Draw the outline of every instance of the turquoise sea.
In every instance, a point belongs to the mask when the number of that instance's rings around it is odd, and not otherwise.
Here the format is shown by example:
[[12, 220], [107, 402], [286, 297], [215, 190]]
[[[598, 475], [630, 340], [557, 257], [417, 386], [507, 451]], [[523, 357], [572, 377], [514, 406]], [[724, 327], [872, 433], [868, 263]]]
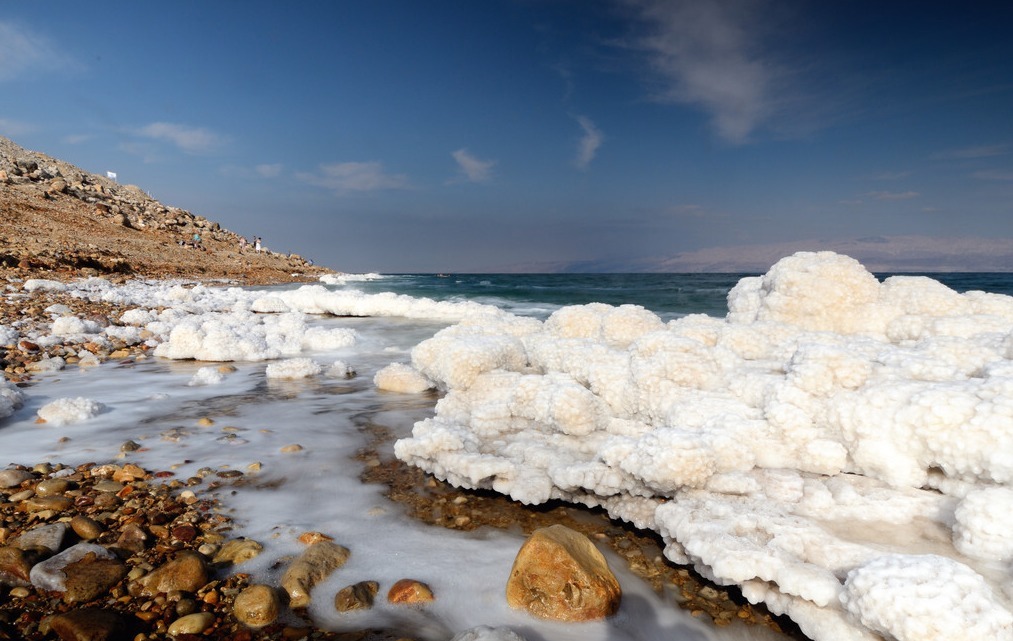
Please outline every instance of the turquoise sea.
[[[742, 277], [757, 275], [740, 273], [638, 274], [389, 274], [373, 280], [357, 281], [349, 285], [367, 293], [390, 292], [439, 300], [470, 300], [496, 306], [518, 314], [544, 318], [562, 306], [599, 302], [612, 305], [633, 304], [642, 306], [656, 313], [666, 320], [693, 313], [724, 316], [727, 311], [726, 298], [729, 291]], [[935, 279], [959, 292], [978, 290], [1013, 296], [1013, 272], [991, 272], [987, 273], [947, 273], [915, 274]], [[894, 274], [876, 274], [881, 281]]]

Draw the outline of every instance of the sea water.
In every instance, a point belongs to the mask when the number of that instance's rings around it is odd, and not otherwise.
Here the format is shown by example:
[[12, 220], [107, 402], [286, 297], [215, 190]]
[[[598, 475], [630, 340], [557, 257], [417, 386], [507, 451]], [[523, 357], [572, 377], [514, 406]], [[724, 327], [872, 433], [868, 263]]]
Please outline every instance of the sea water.
[[[614, 556], [608, 557], [627, 594], [619, 614], [605, 622], [565, 625], [543, 622], [508, 608], [503, 597], [507, 575], [522, 540], [518, 533], [482, 530], [472, 533], [449, 531], [412, 521], [376, 487], [359, 483], [361, 464], [353, 456], [368, 442], [370, 426], [384, 426], [397, 438], [410, 436], [414, 424], [432, 415], [437, 396], [386, 393], [375, 388], [372, 377], [391, 362], [409, 363], [411, 349], [454, 321], [398, 317], [347, 318], [323, 315], [310, 317], [313, 327], [354, 329], [356, 344], [304, 354], [325, 365], [340, 361], [357, 372], [352, 378], [324, 375], [295, 380], [268, 379], [265, 362], [237, 362], [218, 384], [200, 384], [199, 371], [209, 363], [151, 358], [40, 374], [26, 391], [25, 405], [0, 423], [0, 454], [6, 463], [109, 461], [121, 457], [150, 469], [173, 469], [182, 479], [205, 467], [245, 470], [258, 463], [256, 482], [233, 488], [225, 485], [217, 495], [236, 522], [235, 534], [264, 542], [266, 552], [241, 568], [262, 582], [278, 582], [277, 560], [299, 552], [298, 534], [309, 530], [321, 531], [353, 550], [348, 564], [315, 590], [310, 612], [319, 625], [337, 630], [389, 625], [428, 639], [447, 639], [474, 626], [507, 626], [528, 639], [672, 639], [771, 638], [766, 630], [720, 629], [702, 624], [654, 593]], [[325, 287], [335, 292], [392, 293], [451, 302], [471, 301], [542, 320], [564, 306], [592, 302], [645, 306], [665, 321], [696, 313], [724, 316], [726, 295], [740, 274], [651, 275], [368, 275], [335, 279]], [[424, 610], [403, 609], [380, 602], [367, 613], [337, 614], [332, 605], [336, 591], [360, 580], [377, 580], [384, 587], [405, 576], [429, 583], [438, 598]], [[88, 397], [102, 404], [98, 416], [63, 426], [36, 423], [37, 410], [58, 398]], [[986, 287], [1001, 294], [1013, 291], [1011, 275], [960, 275], [951, 277], [963, 290]], [[142, 445], [141, 450], [120, 456], [120, 444], [131, 439]], [[267, 293], [295, 290], [295, 285], [263, 290]]]

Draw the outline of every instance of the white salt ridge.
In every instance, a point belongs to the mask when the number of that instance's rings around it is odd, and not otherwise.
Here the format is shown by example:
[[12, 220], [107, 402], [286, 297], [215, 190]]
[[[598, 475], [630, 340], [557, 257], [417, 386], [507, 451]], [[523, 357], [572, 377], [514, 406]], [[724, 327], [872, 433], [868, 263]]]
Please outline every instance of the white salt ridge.
[[97, 416], [105, 407], [100, 403], [84, 397], [76, 397], [74, 398], [61, 398], [46, 404], [38, 410], [38, 416], [48, 424], [54, 426], [62, 426], [81, 422]]
[[[1009, 489], [1013, 472], [1013, 298], [979, 292], [959, 294], [925, 277], [893, 277], [881, 283], [853, 259], [824, 252], [798, 254], [780, 261], [765, 276], [743, 279], [729, 294], [729, 315], [723, 320], [696, 315], [664, 323], [642, 308], [592, 305], [561, 309], [545, 322], [509, 317], [452, 326], [414, 348], [411, 359], [416, 370], [447, 392], [432, 417], [416, 423], [412, 437], [396, 442], [396, 456], [463, 487], [493, 489], [529, 504], [555, 499], [605, 507], [611, 515], [660, 532], [672, 561], [689, 563], [720, 584], [739, 584], [748, 598], [794, 618], [806, 634], [817, 640], [911, 638], [909, 629], [932, 629], [941, 604], [949, 606], [943, 639], [1011, 638], [1010, 613], [1013, 608]], [[894, 552], [904, 566], [931, 577], [940, 563], [926, 551], [952, 559], [954, 581], [889, 591], [895, 576], [877, 566], [885, 548]], [[861, 595], [888, 593], [892, 596], [877, 607]], [[977, 577], [972, 598], [966, 595], [966, 576]]]
[[224, 374], [218, 368], [209, 366], [198, 369], [189, 382], [188, 386], [212, 385], [216, 385], [224, 381]]
[[314, 360], [309, 358], [295, 358], [276, 362], [269, 364], [266, 368], [265, 374], [268, 379], [287, 379], [292, 380], [311, 377], [320, 374], [323, 370], [323, 366]]
[[434, 388], [433, 383], [406, 364], [398, 363], [392, 363], [375, 374], [374, 383], [377, 388], [384, 391], [415, 394]]
[[24, 398], [22, 392], [13, 384], [4, 379], [0, 381], [0, 420], [13, 414], [16, 409], [20, 408], [23, 403]]

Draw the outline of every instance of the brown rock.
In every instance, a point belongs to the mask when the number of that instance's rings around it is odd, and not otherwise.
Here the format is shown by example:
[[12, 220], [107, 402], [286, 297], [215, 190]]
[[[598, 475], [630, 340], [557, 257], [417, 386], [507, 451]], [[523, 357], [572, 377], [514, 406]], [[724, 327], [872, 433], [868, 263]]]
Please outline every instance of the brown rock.
[[45, 510], [53, 510], [59, 512], [69, 509], [73, 506], [73, 499], [61, 496], [39, 497], [37, 496], [24, 501], [23, 505], [28, 512], [39, 512]]
[[234, 602], [234, 615], [237, 620], [250, 627], [259, 628], [273, 623], [277, 618], [281, 609], [281, 601], [276, 590], [270, 586], [257, 584], [250, 586], [242, 591], [236, 598]]
[[105, 529], [100, 523], [84, 515], [78, 514], [70, 520], [70, 526], [77, 535], [83, 540], [88, 541], [95, 539], [103, 533]]
[[203, 556], [196, 552], [184, 550], [177, 554], [175, 558], [146, 575], [136, 581], [142, 595], [151, 596], [176, 590], [187, 592], [195, 592], [208, 583], [208, 573], [206, 563]]
[[117, 641], [121, 639], [129, 638], [129, 625], [123, 615], [113, 611], [94, 608], [82, 608], [54, 616], [51, 621], [51, 628], [59, 637], [63, 641]]
[[251, 539], [235, 539], [229, 541], [223, 545], [213, 557], [212, 563], [216, 565], [237, 565], [256, 557], [262, 551], [263, 547], [260, 543]]
[[35, 490], [37, 496], [42, 497], [56, 496], [61, 495], [71, 488], [72, 484], [64, 478], [50, 478], [42, 481], [36, 485]]
[[7, 489], [17, 487], [26, 480], [34, 478], [32, 474], [26, 470], [12, 469], [0, 471], [0, 489]]
[[614, 614], [618, 609], [621, 598], [621, 588], [603, 556], [587, 537], [562, 525], [554, 525], [535, 531], [521, 548], [512, 568], [506, 591], [507, 601], [511, 607], [523, 609], [540, 618], [572, 622], [600, 619]]
[[412, 579], [401, 579], [394, 584], [388, 592], [387, 598], [390, 603], [401, 604], [415, 604], [431, 602], [435, 599], [434, 595], [428, 585], [419, 581]]
[[23, 550], [15, 547], [0, 547], [0, 585], [17, 586], [31, 586], [30, 571], [33, 565], [43, 558], [44, 554], [40, 549]]
[[349, 549], [325, 540], [321, 540], [311, 545], [291, 564], [282, 577], [281, 585], [289, 595], [291, 607], [306, 607], [310, 601], [310, 593], [313, 587], [343, 565], [347, 560], [350, 554]]
[[215, 615], [209, 612], [199, 612], [184, 616], [174, 621], [168, 628], [167, 632], [170, 636], [191, 635], [199, 635], [210, 629], [215, 624]]
[[379, 588], [379, 584], [374, 581], [362, 581], [344, 588], [338, 591], [335, 597], [335, 607], [340, 612], [345, 612], [366, 609], [370, 609], [373, 605], [375, 596], [378, 592]]
[[67, 190], [68, 184], [64, 179], [60, 178], [56, 178], [50, 182], [47, 192], [51, 194], [63, 193]]
[[123, 527], [115, 545], [117, 547], [132, 552], [142, 552], [146, 547], [149, 536], [141, 527], [134, 523], [129, 523]]
[[66, 577], [65, 586], [64, 601], [69, 603], [90, 601], [105, 594], [127, 574], [128, 568], [124, 563], [114, 558], [101, 558], [90, 552], [78, 561], [67, 565], [63, 570]]

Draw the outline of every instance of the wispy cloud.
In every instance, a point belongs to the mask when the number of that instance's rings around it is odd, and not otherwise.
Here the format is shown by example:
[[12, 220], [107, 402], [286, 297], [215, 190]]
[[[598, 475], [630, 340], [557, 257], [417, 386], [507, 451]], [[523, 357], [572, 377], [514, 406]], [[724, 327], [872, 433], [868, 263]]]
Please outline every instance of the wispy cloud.
[[351, 162], [324, 164], [320, 165], [317, 171], [312, 173], [302, 172], [296, 174], [297, 178], [309, 184], [330, 189], [339, 193], [360, 192], [408, 188], [408, 180], [406, 176], [401, 174], [388, 174], [384, 169], [382, 163], [375, 161], [368, 162]]
[[972, 174], [973, 177], [983, 180], [1002, 181], [1013, 181], [1013, 170], [982, 170], [984, 171], [979, 171]]
[[918, 197], [920, 195], [918, 192], [910, 191], [901, 192], [879, 191], [876, 191], [867, 193], [867, 196], [875, 200], [884, 201], [894, 201], [907, 200]]
[[81, 144], [88, 141], [93, 139], [95, 136], [92, 134], [71, 134], [63, 137], [63, 141], [69, 144], [75, 144], [73, 145]]
[[912, 172], [910, 171], [886, 171], [870, 176], [870, 179], [876, 181], [894, 181], [903, 179], [911, 176]]
[[64, 53], [46, 37], [38, 34], [22, 25], [0, 20], [0, 43], [4, 43], [0, 50], [0, 81], [10, 80], [24, 73], [34, 71], [53, 71], [80, 68], [80, 64]]
[[586, 169], [595, 157], [597, 152], [603, 141], [603, 134], [589, 118], [579, 115], [574, 117], [583, 131], [583, 135], [579, 141], [575, 163], [576, 167], [582, 170]]
[[766, 33], [764, 7], [753, 1], [708, 2], [697, 0], [627, 0], [647, 29], [634, 40], [633, 46], [647, 52], [652, 66], [661, 77], [663, 86], [656, 98], [662, 101], [694, 105], [709, 113], [713, 126], [721, 138], [732, 143], [742, 143], [774, 110], [774, 100], [771, 95], [776, 76], [780, 73], [777, 64], [764, 51], [761, 40]]
[[473, 183], [478, 183], [487, 182], [491, 177], [491, 171], [496, 162], [491, 160], [482, 160], [474, 156], [464, 148], [454, 151], [451, 155], [458, 164], [459, 174], [459, 178]]
[[260, 164], [254, 167], [256, 174], [263, 178], [274, 178], [279, 176], [283, 169], [283, 165], [276, 163], [274, 164]]
[[226, 143], [223, 137], [205, 128], [166, 122], [155, 122], [137, 129], [132, 132], [136, 136], [169, 142], [188, 154], [201, 154], [213, 152]]
[[991, 145], [982, 145], [950, 150], [941, 151], [932, 154], [929, 158], [938, 160], [965, 159], [971, 159], [984, 158], [1004, 155], [1010, 153], [1011, 149], [1010, 145], [1006, 144], [993, 144]]
[[0, 134], [10, 137], [15, 137], [35, 131], [37, 127], [27, 122], [4, 118], [0, 118]]
[[666, 212], [673, 217], [678, 218], [687, 218], [700, 219], [708, 217], [708, 212], [703, 206], [695, 204], [682, 204], [669, 207]]

